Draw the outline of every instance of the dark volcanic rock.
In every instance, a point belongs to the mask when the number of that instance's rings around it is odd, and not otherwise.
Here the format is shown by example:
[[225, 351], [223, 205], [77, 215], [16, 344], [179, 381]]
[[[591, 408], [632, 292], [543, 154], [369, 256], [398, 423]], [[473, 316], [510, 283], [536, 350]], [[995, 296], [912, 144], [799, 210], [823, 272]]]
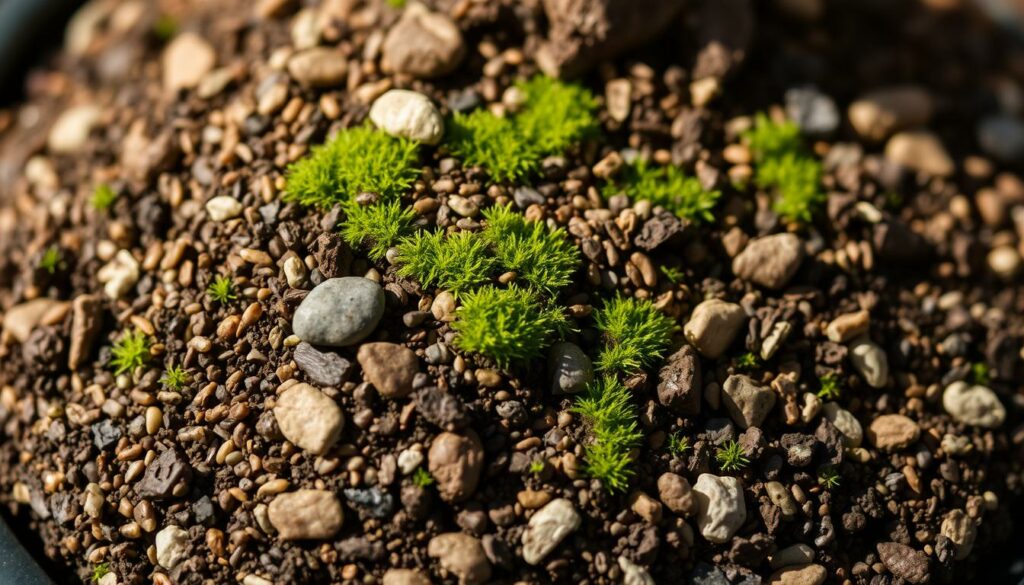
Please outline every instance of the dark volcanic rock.
[[180, 482], [188, 483], [192, 476], [192, 470], [187, 459], [175, 448], [167, 448], [148, 466], [142, 479], [135, 488], [141, 497], [166, 498], [172, 495], [175, 486]]
[[696, 352], [690, 345], [684, 345], [667, 359], [666, 364], [660, 369], [657, 390], [659, 402], [680, 415], [691, 416], [697, 415], [700, 411], [701, 393], [701, 379], [700, 362]]

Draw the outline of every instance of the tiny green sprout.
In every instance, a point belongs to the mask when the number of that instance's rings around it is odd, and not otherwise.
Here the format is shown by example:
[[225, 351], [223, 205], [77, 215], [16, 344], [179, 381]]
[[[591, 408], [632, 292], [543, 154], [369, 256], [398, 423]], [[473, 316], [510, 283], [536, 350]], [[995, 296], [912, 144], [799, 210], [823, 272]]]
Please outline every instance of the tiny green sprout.
[[118, 194], [106, 183], [97, 185], [90, 199], [91, 206], [98, 211], [105, 211], [112, 207], [118, 198]]
[[425, 469], [419, 466], [412, 475], [412, 482], [417, 486], [424, 489], [435, 483], [435, 478]]
[[145, 334], [138, 330], [134, 330], [123, 334], [119, 340], [115, 342], [112, 348], [112, 357], [109, 365], [114, 369], [115, 375], [120, 375], [126, 373], [133, 373], [150, 359], [150, 340]]
[[222, 275], [216, 277], [207, 288], [207, 294], [212, 300], [221, 304], [225, 304], [236, 299], [237, 297], [234, 291], [233, 280], [228, 276]]
[[407, 0], [387, 0], [387, 4], [393, 8], [397, 9], [401, 9], [405, 7]]
[[95, 583], [111, 572], [108, 562], [104, 562], [94, 566], [89, 580]]
[[665, 265], [661, 265], [659, 268], [661, 273], [673, 284], [678, 284], [684, 280], [685, 274], [682, 269]]
[[168, 14], [161, 14], [152, 25], [152, 33], [155, 38], [161, 42], [166, 42], [173, 38], [178, 31], [179, 27], [178, 21], [172, 16]]
[[668, 449], [671, 454], [675, 456], [683, 456], [691, 447], [689, 438], [684, 435], [681, 431], [669, 435]]
[[722, 471], [731, 472], [740, 471], [750, 463], [746, 453], [740, 444], [734, 440], [730, 440], [723, 446], [718, 448], [715, 454], [716, 461]]
[[737, 357], [736, 364], [737, 369], [747, 371], [755, 369], [760, 363], [759, 358], [752, 352], [747, 352]]
[[970, 376], [973, 383], [977, 385], [988, 386], [991, 382], [991, 372], [989, 366], [983, 362], [976, 362], [971, 365]]
[[56, 245], [47, 248], [39, 262], [39, 268], [49, 274], [53, 275], [59, 270], [63, 270], [64, 264], [61, 259], [60, 250]]
[[182, 390], [189, 381], [189, 376], [181, 365], [176, 365], [167, 368], [160, 380], [160, 383], [169, 390], [178, 391]]
[[819, 470], [818, 482], [824, 489], [829, 490], [834, 489], [840, 485], [840, 477], [838, 471], [832, 466], [825, 466]]
[[545, 463], [542, 459], [538, 459], [531, 461], [528, 471], [533, 475], [538, 475], [544, 471], [545, 467]]
[[835, 373], [829, 372], [819, 378], [820, 387], [816, 394], [823, 400], [837, 400], [841, 395], [840, 379]]

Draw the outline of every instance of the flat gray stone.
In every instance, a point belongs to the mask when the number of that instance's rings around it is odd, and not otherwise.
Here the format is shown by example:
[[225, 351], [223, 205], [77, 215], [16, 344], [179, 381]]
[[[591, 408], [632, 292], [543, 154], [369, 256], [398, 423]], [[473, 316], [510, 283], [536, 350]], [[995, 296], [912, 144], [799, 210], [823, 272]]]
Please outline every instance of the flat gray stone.
[[342, 277], [326, 280], [311, 291], [297, 308], [292, 323], [293, 331], [300, 339], [314, 345], [341, 347], [357, 343], [373, 332], [383, 315], [385, 303], [383, 289], [373, 281], [360, 277]]

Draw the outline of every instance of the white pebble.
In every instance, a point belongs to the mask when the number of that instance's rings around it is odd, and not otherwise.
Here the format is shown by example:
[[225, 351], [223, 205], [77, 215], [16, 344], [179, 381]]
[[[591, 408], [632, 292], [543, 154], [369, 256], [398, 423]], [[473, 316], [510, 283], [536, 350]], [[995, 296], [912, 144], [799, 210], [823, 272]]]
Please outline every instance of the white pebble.
[[232, 197], [226, 195], [222, 195], [211, 198], [206, 204], [206, 210], [211, 220], [220, 222], [232, 219], [237, 217], [243, 212], [243, 205], [238, 201]]
[[370, 119], [376, 126], [392, 136], [402, 137], [428, 144], [435, 144], [439, 142], [444, 132], [444, 121], [440, 113], [427, 96], [414, 91], [394, 89], [386, 92], [373, 103], [369, 113]]

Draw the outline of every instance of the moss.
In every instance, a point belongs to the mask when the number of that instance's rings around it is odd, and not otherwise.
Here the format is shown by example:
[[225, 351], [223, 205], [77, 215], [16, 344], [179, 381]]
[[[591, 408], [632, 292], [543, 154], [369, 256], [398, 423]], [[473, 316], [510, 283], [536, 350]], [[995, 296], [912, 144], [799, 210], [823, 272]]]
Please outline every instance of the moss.
[[532, 475], [538, 475], [542, 473], [545, 469], [546, 465], [543, 459], [536, 459], [531, 461], [529, 465], [528, 472]]
[[970, 378], [973, 384], [985, 386], [989, 385], [991, 382], [991, 374], [989, 366], [983, 362], [976, 362], [971, 365]]
[[108, 562], [104, 562], [98, 564], [93, 567], [90, 577], [90, 582], [96, 583], [105, 576], [111, 572]]
[[133, 373], [147, 363], [150, 358], [150, 340], [142, 331], [135, 330], [123, 334], [119, 340], [115, 342], [112, 348], [112, 357], [109, 364], [114, 370], [115, 375], [120, 375], [126, 373]]
[[747, 371], [752, 370], [758, 367], [760, 363], [760, 361], [754, 353], [750, 352], [746, 352], [738, 357], [735, 363], [736, 368], [740, 370]]
[[537, 173], [542, 157], [561, 153], [588, 136], [596, 133], [598, 125], [593, 112], [598, 103], [584, 87], [541, 76], [517, 84], [525, 99], [523, 106], [518, 114], [508, 117], [499, 117], [485, 110], [476, 110], [467, 114], [456, 112], [449, 123], [446, 132], [449, 149], [467, 165], [483, 168], [495, 182], [524, 182]]
[[841, 395], [840, 378], [834, 373], [830, 372], [819, 377], [819, 389], [816, 395], [824, 400], [837, 400]]
[[232, 279], [224, 275], [216, 277], [207, 288], [207, 294], [211, 300], [221, 304], [226, 304], [229, 302], [237, 299]]
[[525, 282], [530, 288], [548, 294], [553, 294], [570, 283], [572, 275], [580, 265], [579, 249], [567, 239], [565, 231], [560, 228], [552, 230], [540, 222], [528, 222], [523, 215], [512, 210], [510, 206], [488, 208], [483, 213], [486, 223], [482, 236], [490, 245], [500, 266], [517, 274], [517, 281]]
[[673, 284], [678, 284], [684, 280], [686, 274], [680, 269], [675, 267], [671, 267], [663, 264], [659, 266], [660, 272]]
[[625, 492], [634, 473], [632, 451], [639, 446], [642, 436], [637, 424], [637, 412], [630, 400], [630, 392], [615, 376], [605, 376], [588, 385], [584, 394], [577, 398], [574, 411], [582, 416], [589, 429], [588, 433], [589, 441], [584, 448], [585, 471], [589, 476], [599, 480], [606, 490], [613, 493]]
[[820, 187], [821, 163], [808, 153], [801, 138], [799, 128], [792, 122], [775, 122], [762, 112], [756, 118], [754, 127], [744, 135], [756, 161], [755, 182], [760, 188], [773, 190], [777, 194], [773, 207], [778, 214], [788, 221], [796, 223], [810, 223], [827, 198]]
[[568, 329], [567, 319], [558, 307], [547, 307], [538, 302], [528, 290], [514, 286], [504, 289], [486, 286], [465, 294], [452, 327], [458, 333], [454, 344], [461, 350], [478, 353], [493, 359], [499, 366], [504, 367], [538, 357], [554, 340]]
[[105, 211], [112, 207], [118, 198], [118, 193], [113, 190], [108, 184], [98, 184], [95, 188], [90, 200], [90, 205], [98, 211]]
[[716, 190], [706, 190], [697, 178], [688, 176], [679, 167], [672, 165], [659, 166], [642, 159], [638, 159], [635, 163], [624, 167], [616, 180], [608, 183], [603, 191], [606, 196], [624, 193], [634, 200], [647, 200], [654, 204], [662, 207], [683, 219], [693, 222], [710, 222], [714, 220], [713, 210], [721, 196], [721, 192]]
[[189, 380], [188, 375], [182, 366], [177, 365], [166, 368], [160, 382], [166, 389], [174, 391], [180, 391], [188, 384]]
[[424, 489], [435, 483], [435, 478], [425, 469], [419, 466], [412, 475], [412, 483], [422, 489]]
[[409, 234], [412, 230], [412, 224], [416, 213], [410, 208], [404, 208], [399, 201], [385, 202], [367, 206], [350, 203], [345, 206], [346, 217], [341, 226], [341, 235], [352, 248], [366, 247], [368, 256], [375, 261], [383, 260], [388, 249], [397, 244], [400, 238]]
[[598, 125], [594, 112], [598, 104], [590, 91], [579, 85], [565, 82], [546, 76], [539, 75], [528, 80], [517, 83], [517, 87], [522, 91], [525, 97], [524, 105], [515, 118], [515, 123], [523, 137], [544, 155], [561, 153], [582, 140], [597, 133]]
[[691, 447], [689, 438], [682, 434], [682, 432], [676, 432], [669, 436], [668, 449], [671, 454], [678, 457], [684, 455]]
[[826, 490], [832, 490], [838, 487], [841, 482], [839, 474], [835, 467], [830, 465], [827, 465], [820, 468], [818, 476], [818, 483]]
[[425, 232], [421, 231], [400, 241], [397, 247], [397, 261], [400, 266], [398, 273], [402, 276], [414, 278], [425, 287], [436, 286], [459, 294], [490, 280], [495, 264], [485, 241], [473, 232], [462, 231], [447, 235], [443, 231]]
[[51, 275], [56, 274], [59, 270], [63, 270], [65, 267], [61, 257], [60, 248], [55, 245], [47, 248], [40, 259], [39, 264], [39, 269]]
[[716, 450], [715, 458], [721, 470], [727, 472], [734, 472], [742, 470], [749, 464], [749, 460], [745, 451], [741, 445], [734, 440], [730, 440]]
[[512, 120], [498, 117], [485, 110], [476, 110], [468, 114], [455, 113], [446, 130], [446, 134], [449, 148], [454, 155], [462, 159], [464, 164], [483, 168], [495, 182], [505, 182], [524, 181], [539, 169], [540, 152], [534, 145], [523, 139]]
[[629, 373], [651, 366], [661, 358], [670, 345], [674, 324], [670, 318], [658, 311], [649, 300], [618, 296], [606, 303], [594, 313], [595, 322], [604, 342], [604, 347], [599, 354], [596, 364], [600, 371]]
[[413, 141], [392, 137], [368, 125], [342, 130], [325, 144], [313, 147], [309, 155], [289, 166], [287, 174], [287, 186], [283, 199], [324, 209], [349, 201], [361, 192], [377, 193], [384, 202], [395, 200], [408, 190], [418, 175], [417, 145]]
[[161, 14], [153, 24], [151, 30], [153, 35], [159, 42], [164, 43], [172, 39], [177, 33], [179, 29], [179, 23], [174, 17], [168, 14]]

